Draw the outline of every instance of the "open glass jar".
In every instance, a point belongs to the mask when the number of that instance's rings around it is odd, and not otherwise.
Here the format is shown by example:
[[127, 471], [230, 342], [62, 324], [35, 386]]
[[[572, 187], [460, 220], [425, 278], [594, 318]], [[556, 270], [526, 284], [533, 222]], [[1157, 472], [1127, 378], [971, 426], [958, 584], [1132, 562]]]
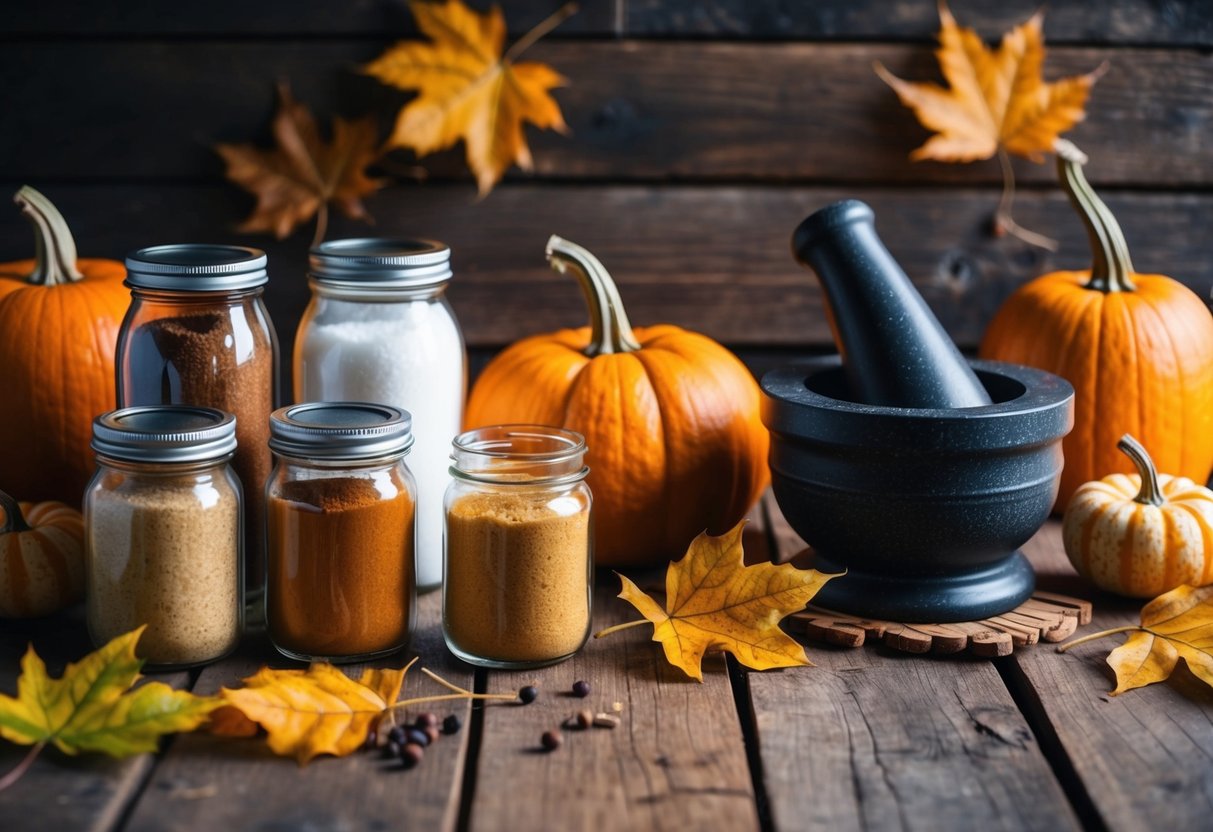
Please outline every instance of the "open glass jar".
[[391, 654], [408, 644], [415, 618], [415, 527], [416, 485], [403, 459], [413, 444], [409, 413], [390, 406], [368, 403], [307, 403], [279, 409], [272, 414], [270, 446], [278, 458], [266, 488], [268, 526], [266, 604], [268, 633], [275, 647], [286, 656], [306, 661], [357, 662]]
[[210, 408], [156, 406], [129, 408], [98, 416], [94, 423], [92, 446], [97, 455], [97, 471], [84, 496], [88, 633], [97, 647], [141, 625], [147, 625], [136, 650], [139, 656], [159, 668], [187, 667], [216, 660], [236, 648], [243, 624], [242, 489], [228, 464], [236, 448], [234, 416]]
[[443, 628], [447, 647], [460, 659], [481, 666], [519, 669], [556, 663], [573, 655], [583, 646], [590, 632], [593, 570], [591, 511], [593, 498], [585, 479], [589, 471], [584, 462], [586, 447], [583, 437], [572, 431], [533, 425], [492, 426], [463, 433], [454, 439], [450, 483], [443, 503], [446, 517]]

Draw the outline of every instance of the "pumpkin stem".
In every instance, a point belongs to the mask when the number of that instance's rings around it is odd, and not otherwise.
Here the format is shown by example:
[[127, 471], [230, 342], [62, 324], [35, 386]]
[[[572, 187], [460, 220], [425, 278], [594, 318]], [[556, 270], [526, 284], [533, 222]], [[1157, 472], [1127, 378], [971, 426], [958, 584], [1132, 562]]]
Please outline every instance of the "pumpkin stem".
[[1088, 183], [1083, 172], [1083, 166], [1089, 159], [1073, 142], [1058, 138], [1054, 147], [1057, 157], [1058, 174], [1064, 188], [1088, 233], [1093, 260], [1086, 288], [1105, 292], [1134, 291], [1136, 287], [1131, 280], [1133, 269], [1125, 237], [1113, 214]]
[[1165, 501], [1158, 479], [1156, 467], [1143, 445], [1130, 435], [1125, 433], [1120, 439], [1117, 445], [1118, 449], [1131, 458], [1141, 477], [1141, 487], [1138, 495], [1134, 498], [1136, 502], [1158, 506], [1163, 505]]
[[50, 286], [61, 285], [81, 280], [83, 276], [77, 267], [77, 250], [73, 237], [63, 216], [47, 198], [32, 187], [24, 186], [14, 195], [14, 202], [20, 207], [21, 213], [32, 222], [35, 228], [36, 249], [34, 270], [27, 279], [30, 284]]
[[547, 244], [545, 253], [553, 269], [560, 274], [572, 273], [578, 280], [585, 297], [590, 316], [591, 335], [590, 342], [585, 351], [588, 356], [636, 351], [641, 347], [634, 334], [626, 315], [619, 292], [613, 280], [601, 262], [586, 249], [552, 234]]
[[32, 528], [26, 523], [17, 501], [5, 492], [0, 491], [0, 510], [4, 512], [5, 519], [3, 524], [0, 528], [0, 534], [6, 534], [12, 532], [23, 532], [28, 531]]

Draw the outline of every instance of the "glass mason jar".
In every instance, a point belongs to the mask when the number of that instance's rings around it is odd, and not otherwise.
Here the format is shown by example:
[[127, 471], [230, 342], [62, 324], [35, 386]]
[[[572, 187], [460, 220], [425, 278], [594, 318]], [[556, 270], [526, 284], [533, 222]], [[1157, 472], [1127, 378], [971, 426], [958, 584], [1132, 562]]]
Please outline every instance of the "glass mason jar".
[[241, 485], [228, 464], [236, 448], [236, 420], [231, 414], [201, 407], [153, 406], [115, 410], [94, 419], [92, 445], [97, 457], [97, 470], [84, 495], [87, 629], [98, 648], [119, 635], [146, 624], [136, 652], [151, 665], [163, 668], [189, 667], [216, 660], [236, 648], [243, 628], [243, 521]]
[[290, 658], [311, 661], [358, 662], [390, 654], [407, 645], [415, 622], [415, 482], [403, 459], [413, 444], [410, 414], [395, 407], [370, 403], [304, 403], [273, 412], [270, 445], [277, 459], [266, 489], [268, 523], [266, 605], [268, 635], [278, 651]]
[[517, 669], [548, 665], [569, 658], [583, 646], [590, 632], [593, 576], [591, 491], [585, 481], [589, 470], [584, 463], [586, 448], [583, 436], [572, 431], [533, 425], [491, 426], [463, 433], [454, 440], [450, 483], [443, 502], [446, 518], [443, 629], [448, 648], [460, 659], [480, 666]]
[[267, 257], [258, 249], [232, 246], [183, 244], [143, 248], [126, 257], [127, 284], [133, 299], [119, 331], [116, 356], [118, 405], [186, 404], [217, 408], [236, 415], [238, 449], [232, 464], [247, 493], [246, 542], [246, 586], [250, 601], [258, 596], [263, 585], [264, 553], [264, 505], [262, 489], [271, 468], [268, 419], [276, 404], [278, 385], [278, 341], [263, 300]]
[[419, 438], [409, 458], [418, 487], [417, 580], [419, 588], [436, 588], [442, 577], [442, 498], [447, 485], [449, 443], [461, 429], [466, 389], [466, 352], [460, 329], [444, 293], [451, 276], [449, 247], [427, 240], [350, 239], [325, 242], [311, 250], [309, 276], [313, 296], [297, 329], [293, 365], [295, 401], [357, 401], [380, 402], [407, 410], [412, 415], [412, 433]]

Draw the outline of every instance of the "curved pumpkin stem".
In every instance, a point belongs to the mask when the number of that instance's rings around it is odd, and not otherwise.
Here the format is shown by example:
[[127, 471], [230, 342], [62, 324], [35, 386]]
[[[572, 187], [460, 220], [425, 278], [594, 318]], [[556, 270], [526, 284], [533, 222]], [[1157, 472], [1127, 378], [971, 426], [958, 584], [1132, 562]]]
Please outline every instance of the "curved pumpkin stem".
[[6, 534], [12, 532], [23, 532], [28, 531], [32, 528], [26, 523], [17, 501], [5, 492], [0, 491], [0, 508], [4, 513], [4, 522], [0, 529], [0, 534]]
[[36, 243], [35, 268], [27, 279], [30, 284], [50, 286], [61, 285], [80, 280], [84, 277], [77, 267], [77, 249], [72, 235], [64, 218], [50, 201], [38, 191], [28, 186], [23, 186], [14, 197], [14, 201], [35, 227]]
[[553, 269], [560, 274], [572, 273], [578, 280], [586, 300], [590, 315], [591, 337], [585, 353], [590, 356], [635, 351], [641, 348], [628, 321], [619, 292], [613, 280], [601, 262], [586, 249], [552, 234], [547, 244], [545, 253]]
[[1165, 501], [1159, 482], [1156, 468], [1146, 449], [1132, 435], [1126, 434], [1121, 437], [1117, 445], [1118, 449], [1131, 458], [1141, 477], [1141, 487], [1138, 495], [1134, 498], [1136, 502], [1157, 506], [1163, 505]]
[[1055, 144], [1058, 174], [1071, 203], [1078, 213], [1088, 233], [1093, 260], [1086, 288], [1105, 292], [1132, 291], [1136, 288], [1131, 279], [1133, 269], [1126, 241], [1119, 225], [1111, 211], [1090, 186], [1083, 172], [1083, 166], [1088, 160], [1086, 155], [1068, 140], [1058, 139]]

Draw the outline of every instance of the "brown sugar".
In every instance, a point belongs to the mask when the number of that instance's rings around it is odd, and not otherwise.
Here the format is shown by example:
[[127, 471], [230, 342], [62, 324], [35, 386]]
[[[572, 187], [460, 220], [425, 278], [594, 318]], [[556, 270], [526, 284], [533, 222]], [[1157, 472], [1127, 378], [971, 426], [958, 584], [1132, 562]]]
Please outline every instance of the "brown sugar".
[[273, 491], [268, 507], [270, 549], [268, 555], [267, 607], [269, 632], [276, 646], [296, 656], [334, 659], [389, 652], [406, 644], [414, 612], [414, 525], [415, 505], [403, 483], [396, 482], [393, 494], [390, 481], [372, 480], [361, 476], [287, 481]]
[[549, 491], [507, 493], [503, 491], [466, 494], [453, 502], [447, 515], [447, 560], [443, 612], [446, 637], [457, 650], [487, 660], [505, 662], [543, 662], [559, 660], [577, 651], [586, 639], [590, 624], [590, 535], [588, 505], [575, 497], [553, 499]]

